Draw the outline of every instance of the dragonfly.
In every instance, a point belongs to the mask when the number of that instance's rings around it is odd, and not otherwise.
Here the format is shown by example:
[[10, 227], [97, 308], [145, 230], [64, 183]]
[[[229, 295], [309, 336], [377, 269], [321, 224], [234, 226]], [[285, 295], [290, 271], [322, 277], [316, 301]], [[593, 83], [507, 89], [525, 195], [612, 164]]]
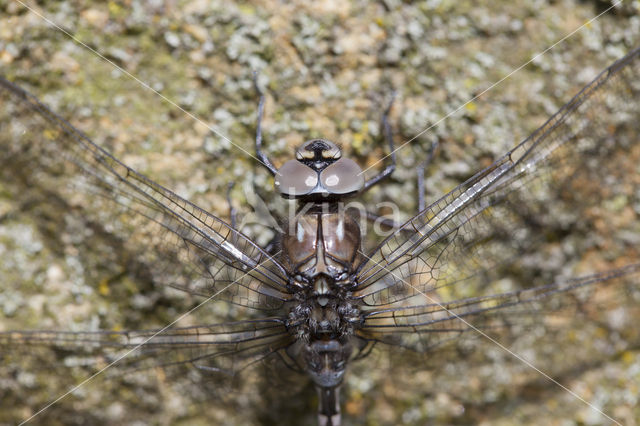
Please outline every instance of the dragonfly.
[[[399, 348], [420, 353], [459, 353], [483, 338], [499, 343], [543, 327], [548, 335], [561, 332], [566, 318], [587, 320], [600, 309], [609, 309], [637, 298], [640, 275], [640, 258], [636, 247], [623, 241], [611, 242], [612, 266], [577, 277], [541, 277], [498, 293], [495, 284], [504, 270], [525, 267], [537, 247], [571, 228], [575, 216], [563, 217], [555, 208], [560, 202], [575, 204], [575, 215], [587, 214], [612, 196], [638, 197], [638, 184], [617, 187], [615, 155], [637, 151], [640, 49], [635, 49], [607, 68], [529, 137], [491, 164], [402, 224], [385, 223], [393, 232], [368, 248], [359, 222], [339, 203], [383, 183], [395, 170], [394, 156], [381, 173], [365, 180], [363, 169], [330, 140], [312, 138], [297, 149], [294, 158], [277, 168], [263, 150], [261, 134], [264, 94], [259, 101], [255, 157], [274, 177], [275, 191], [284, 198], [296, 200], [298, 208], [275, 242], [263, 247], [235, 227], [235, 219], [226, 222], [127, 166], [29, 93], [5, 79], [0, 80], [0, 97], [5, 108], [3, 125], [2, 180], [47, 188], [47, 176], [68, 177], [60, 196], [71, 200], [76, 191], [87, 191], [96, 198], [95, 222], [106, 219], [100, 213], [108, 210], [114, 239], [143, 241], [149, 251], [140, 255], [141, 263], [148, 266], [152, 281], [205, 300], [216, 298], [238, 307], [248, 320], [142, 330], [57, 331], [47, 330], [1, 331], [1, 346], [15, 350], [43, 346], [102, 353], [103, 361], [124, 372], [156, 367], [168, 370], [188, 367], [217, 378], [235, 381], [254, 366], [276, 360], [292, 372], [308, 377], [318, 394], [318, 424], [341, 425], [340, 388], [349, 367], [369, 355], [374, 347]], [[394, 148], [386, 113], [383, 119], [391, 154]]]

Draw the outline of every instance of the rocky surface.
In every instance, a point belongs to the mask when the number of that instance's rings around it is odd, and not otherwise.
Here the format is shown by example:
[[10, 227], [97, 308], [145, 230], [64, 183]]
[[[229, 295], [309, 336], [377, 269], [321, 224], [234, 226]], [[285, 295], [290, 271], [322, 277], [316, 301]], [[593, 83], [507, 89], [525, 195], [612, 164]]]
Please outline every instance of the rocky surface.
[[[236, 182], [231, 198], [245, 220], [243, 230], [265, 244], [271, 238], [251, 196], [253, 183], [268, 195], [273, 181], [252, 159], [257, 99], [251, 78], [254, 70], [267, 95], [264, 125], [264, 141], [277, 166], [291, 157], [294, 146], [315, 136], [335, 140], [362, 165], [379, 168], [386, 149], [380, 130], [380, 117], [394, 90], [398, 93], [391, 115], [397, 145], [399, 169], [390, 182], [366, 197], [367, 204], [392, 199], [409, 218], [415, 210], [415, 166], [425, 159], [434, 139], [441, 147], [427, 174], [427, 199], [433, 201], [524, 138], [605, 67], [640, 42], [639, 2], [626, 1], [567, 38], [562, 39], [610, 6], [609, 2], [477, 1], [394, 1], [258, 2], [194, 1], [92, 2], [82, 0], [47, 3], [28, 10], [18, 2], [0, 0], [0, 74], [27, 89], [123, 161], [218, 216], [229, 217], [225, 197], [228, 182]], [[108, 243], [98, 240], [67, 211], [45, 212], [31, 200], [15, 196], [10, 182], [0, 183], [0, 274], [4, 286], [0, 296], [0, 329], [51, 328], [61, 330], [159, 328], [195, 304], [192, 299], [153, 286], [132, 269], [131, 260], [114, 255]], [[438, 370], [398, 364], [399, 360], [379, 353], [352, 367], [344, 394], [345, 424], [607, 424], [604, 418], [571, 395], [491, 347], [493, 363], [477, 366], [471, 361], [442, 359]], [[237, 391], [228, 398], [213, 397], [205, 391], [215, 385], [200, 377], [168, 377], [158, 368], [135, 377], [97, 377], [35, 418], [32, 424], [314, 424], [314, 393], [309, 387], [279, 403], [267, 388]], [[29, 348], [30, 361], [0, 353], [0, 424], [15, 424], [88, 377], [86, 368], [62, 366], [62, 362], [83, 364], [66, 353]], [[626, 349], [559, 375], [559, 381], [625, 425], [639, 419], [640, 352]], [[576, 344], [551, 342], [548, 358], [538, 359], [543, 371], [558, 354], [576, 350]], [[277, 213], [287, 211], [284, 203], [271, 196], [265, 203]], [[638, 216], [640, 207], [621, 205], [607, 207]], [[212, 303], [213, 316], [235, 308]], [[90, 197], [79, 195], [73, 206], [91, 202]], [[528, 63], [531, 57], [560, 41], [549, 51]], [[526, 338], [517, 348], [528, 353]]]

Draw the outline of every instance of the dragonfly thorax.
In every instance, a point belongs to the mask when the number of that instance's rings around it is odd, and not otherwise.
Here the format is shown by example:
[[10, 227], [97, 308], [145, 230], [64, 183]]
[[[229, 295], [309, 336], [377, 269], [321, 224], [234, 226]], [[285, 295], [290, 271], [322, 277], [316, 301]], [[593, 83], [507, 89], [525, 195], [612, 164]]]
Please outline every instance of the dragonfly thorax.
[[360, 323], [360, 310], [348, 301], [338, 297], [319, 296], [293, 307], [289, 313], [287, 325], [290, 331], [297, 339], [300, 344], [299, 361], [316, 385], [323, 387], [332, 387], [340, 384], [352, 352], [351, 338]]
[[361, 242], [360, 228], [355, 220], [343, 212], [324, 212], [320, 211], [299, 215], [289, 227], [289, 231], [283, 238], [283, 254], [293, 276], [299, 277], [300, 284], [307, 291], [313, 290], [313, 294], [318, 295], [330, 293], [337, 282], [342, 286], [348, 285], [348, 279], [352, 272], [352, 267], [357, 257]]

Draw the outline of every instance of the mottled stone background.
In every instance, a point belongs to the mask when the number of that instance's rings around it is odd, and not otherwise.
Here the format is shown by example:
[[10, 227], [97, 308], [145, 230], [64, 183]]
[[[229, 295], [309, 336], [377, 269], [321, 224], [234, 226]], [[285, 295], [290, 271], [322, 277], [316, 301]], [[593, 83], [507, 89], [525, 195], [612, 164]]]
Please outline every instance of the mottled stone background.
[[[408, 219], [415, 211], [415, 166], [425, 158], [433, 140], [440, 141], [440, 150], [427, 174], [427, 200], [434, 200], [524, 138], [601, 70], [640, 42], [640, 2], [627, 0], [521, 69], [517, 68], [611, 6], [607, 1], [356, 1], [294, 2], [162, 1], [84, 1], [29, 2], [30, 12], [18, 1], [0, 0], [0, 74], [24, 87], [131, 166], [221, 217], [229, 217], [224, 195], [229, 181], [234, 181], [233, 202], [247, 222], [267, 221], [247, 203], [252, 181], [268, 195], [273, 181], [252, 158], [257, 99], [251, 83], [254, 69], [267, 96], [263, 139], [277, 166], [290, 157], [294, 146], [313, 137], [332, 138], [363, 165], [374, 165], [387, 152], [378, 127], [381, 114], [394, 89], [398, 94], [391, 116], [397, 145], [438, 123], [398, 152], [399, 168], [392, 181], [368, 195], [367, 203], [394, 200]], [[130, 262], [93, 243], [91, 233], [77, 227], [66, 211], [44, 213], [0, 184], [0, 329], [51, 328], [65, 330], [152, 328], [162, 326], [195, 303], [180, 295], [152, 287], [129, 268]], [[345, 424], [606, 424], [605, 419], [566, 392], [523, 368], [497, 361], [481, 367], [466, 366], [463, 360], [441, 360], [438, 371], [396, 364], [397, 360], [378, 354], [354, 366], [345, 385]], [[98, 377], [33, 420], [33, 424], [314, 424], [314, 391], [308, 387], [287, 397], [287, 389], [240, 391], [222, 401], [203, 392], [187, 378], [169, 379], [159, 370], [149, 370], [142, 379]], [[60, 365], [70, 354], [27, 350], [35, 359], [7, 356], [0, 358], [0, 424], [15, 424], [87, 377], [87, 369]], [[594, 362], [560, 378], [562, 382], [626, 425], [639, 419], [640, 352], [629, 350]], [[115, 68], [114, 63], [230, 139], [230, 143]], [[264, 243], [271, 238], [260, 224], [248, 223], [244, 230]], [[104, 57], [98, 56], [43, 20], [40, 13]], [[444, 120], [438, 121], [507, 75], [511, 76]], [[286, 211], [283, 202], [273, 197], [265, 201], [276, 211]], [[577, 350], [560, 342], [548, 342], [559, 352]], [[117, 260], [108, 266], [99, 260], [106, 256]], [[75, 204], [92, 202], [81, 194]]]

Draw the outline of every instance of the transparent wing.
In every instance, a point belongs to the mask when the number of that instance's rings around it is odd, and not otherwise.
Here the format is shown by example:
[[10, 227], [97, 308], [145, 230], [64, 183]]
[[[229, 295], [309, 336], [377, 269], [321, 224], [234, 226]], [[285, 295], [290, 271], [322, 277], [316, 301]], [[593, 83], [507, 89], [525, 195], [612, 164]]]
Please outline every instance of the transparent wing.
[[[634, 235], [638, 233], [637, 213], [631, 208], [626, 220], [602, 213], [605, 206], [622, 201], [631, 206], [638, 200], [640, 183], [637, 177], [640, 83], [640, 49], [636, 49], [604, 71], [530, 136], [493, 164], [456, 188], [403, 225], [404, 232], [396, 232], [365, 256], [357, 270], [358, 286], [354, 294], [370, 307], [389, 307], [424, 303], [425, 295], [431, 294], [440, 302], [500, 292], [491, 287], [503, 277], [518, 275], [518, 269], [537, 268], [535, 272], [521, 275], [537, 277], [543, 282], [555, 282], [555, 276], [546, 274], [540, 257], [554, 244], [561, 247], [564, 237], [591, 239], [586, 247], [606, 249], [610, 260], [624, 258], [628, 264], [639, 262], [639, 253], [623, 238], [616, 238], [625, 230]], [[616, 228], [597, 239], [592, 235], [601, 222], [595, 222], [598, 214]], [[559, 265], [554, 271], [563, 271], [562, 259], [551, 262]], [[531, 287], [537, 284], [529, 281], [524, 286]]]
[[0, 332], [0, 353], [7, 354], [35, 346], [53, 347], [62, 350], [68, 350], [76, 356], [96, 352], [102, 360], [102, 367], [113, 362], [114, 370], [121, 374], [133, 370], [155, 367], [169, 367], [187, 364], [211, 372], [231, 376], [287, 347], [293, 342], [281, 320], [273, 318], [209, 325], [162, 329], [118, 332], [114, 331], [69, 332], [39, 330], [27, 331], [12, 331]]
[[2, 125], [0, 159], [3, 179], [7, 182], [21, 181], [21, 188], [35, 188], [49, 194], [62, 195], [63, 200], [74, 200], [78, 191], [88, 191], [97, 195], [85, 210], [94, 222], [103, 224], [125, 241], [136, 241], [139, 247], [145, 247], [143, 257], [149, 265], [156, 281], [206, 297], [216, 296], [241, 305], [256, 308], [276, 308], [290, 297], [286, 289], [286, 271], [280, 263], [245, 236], [217, 217], [207, 212], [135, 171], [92, 142], [88, 137], [53, 112], [31, 95], [8, 81], [0, 78], [0, 102], [3, 107], [0, 119]]
[[[364, 325], [358, 332], [359, 336], [365, 339], [422, 352], [442, 351], [448, 348], [459, 348], [467, 339], [486, 340], [485, 344], [491, 344], [490, 339], [506, 344], [516, 336], [523, 336], [537, 328], [543, 328], [546, 336], [558, 330], [577, 330], [579, 323], [583, 324], [588, 321], [597, 321], [610, 332], [629, 326], [640, 311], [640, 262], [608, 271], [541, 286], [487, 296], [474, 297], [443, 303], [433, 303], [417, 306], [407, 306], [371, 311], [364, 315]], [[607, 325], [606, 316], [614, 309], [620, 309], [624, 316]]]

